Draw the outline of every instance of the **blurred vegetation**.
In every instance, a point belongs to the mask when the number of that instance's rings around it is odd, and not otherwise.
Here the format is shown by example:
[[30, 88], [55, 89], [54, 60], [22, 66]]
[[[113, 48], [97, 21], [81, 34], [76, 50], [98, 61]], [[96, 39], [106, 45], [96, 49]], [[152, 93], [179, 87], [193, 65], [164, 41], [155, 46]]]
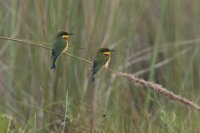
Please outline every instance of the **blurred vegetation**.
[[[173, 1], [163, 0], [83, 0], [40, 0], [42, 1], [14, 0], [10, 1], [0, 0], [0, 36], [19, 38], [41, 42], [48, 42], [51, 48], [55, 36], [57, 32], [63, 30], [75, 33], [69, 43], [73, 46], [67, 51], [74, 55], [80, 56], [88, 60], [92, 60], [98, 48], [105, 46], [118, 50], [112, 56], [110, 66], [113, 70], [122, 71], [133, 74], [147, 69], [151, 71], [146, 71], [140, 74], [139, 77], [159, 83], [175, 93], [191, 99], [200, 105], [199, 93], [200, 95], [200, 71], [199, 67], [200, 59], [200, 52], [199, 48], [200, 40], [200, 6], [198, 0], [177, 0]], [[166, 98], [151, 91], [147, 92], [134, 86], [128, 82], [102, 70], [98, 75], [96, 79], [95, 84], [89, 85], [88, 82], [91, 66], [85, 63], [66, 56], [60, 56], [56, 71], [50, 71], [51, 61], [50, 51], [31, 46], [23, 46], [18, 43], [10, 41], [0, 40], [0, 112], [14, 118], [10, 121], [9, 132], [19, 132], [30, 133], [34, 132], [49, 133], [57, 132], [84, 133], [92, 132], [101, 133], [182, 133], [200, 133], [200, 114], [189, 108], [172, 103]], [[74, 46], [84, 47], [84, 50], [76, 49]], [[1, 124], [4, 120], [0, 119]]]
[[6, 133], [9, 128], [9, 121], [6, 117], [1, 114], [0, 115], [0, 133]]

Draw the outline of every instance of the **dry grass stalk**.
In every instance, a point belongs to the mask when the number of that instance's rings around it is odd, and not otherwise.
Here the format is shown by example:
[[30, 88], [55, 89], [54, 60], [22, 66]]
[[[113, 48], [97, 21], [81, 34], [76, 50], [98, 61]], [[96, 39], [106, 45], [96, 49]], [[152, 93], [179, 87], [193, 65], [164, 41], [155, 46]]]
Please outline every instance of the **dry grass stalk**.
[[[171, 100], [178, 102], [191, 107], [199, 111], [200, 111], [200, 106], [193, 102], [188, 99], [185, 98], [175, 94], [174, 93], [170, 91], [158, 84], [140, 79], [131, 74], [120, 72], [114, 71], [110, 69], [105, 69], [111, 72], [116, 74], [117, 76], [128, 79], [130, 81], [135, 85], [139, 85], [138, 86], [146, 89], [150, 89], [158, 93], [162, 94]], [[39, 45], [38, 43], [40, 42], [27, 41], [19, 39], [15, 39], [6, 37], [1, 37], [0, 35], [0, 39], [9, 40], [22, 43], [25, 44], [30, 44], [39, 47], [44, 48], [50, 50], [52, 49], [43, 45]], [[87, 60], [80, 57], [75, 56], [67, 53], [63, 53], [71, 57], [75, 58], [79, 60], [81, 60], [87, 63], [92, 64], [92, 62]], [[43, 43], [41, 44], [45, 44], [47, 43]]]
[[158, 84], [140, 79], [131, 74], [129, 74], [121, 72], [117, 72], [109, 69], [109, 71], [114, 72], [117, 76], [128, 79], [130, 81], [135, 85], [139, 85], [138, 86], [146, 89], [150, 89], [158, 93], [162, 94], [168, 98], [173, 101], [178, 102], [191, 107], [199, 111], [200, 111], [200, 106], [193, 102], [188, 99], [185, 98], [181, 96], [177, 95], [172, 92], [168, 90], [162, 86]]

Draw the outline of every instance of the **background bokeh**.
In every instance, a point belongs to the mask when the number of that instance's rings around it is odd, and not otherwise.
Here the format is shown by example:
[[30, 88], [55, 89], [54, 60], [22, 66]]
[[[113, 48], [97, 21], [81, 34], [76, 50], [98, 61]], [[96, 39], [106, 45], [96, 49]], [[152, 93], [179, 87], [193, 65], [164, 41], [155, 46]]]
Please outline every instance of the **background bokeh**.
[[[179, 95], [186, 97], [200, 104], [200, 64], [200, 51], [199, 47], [200, 43], [200, 7], [199, 0], [96, 0], [0, 0], [0, 36], [3, 36], [40, 42], [47, 42], [50, 48], [58, 31], [67, 31], [75, 34], [70, 39], [71, 46], [67, 52], [83, 58], [92, 61], [97, 50], [101, 47], [107, 47], [117, 50], [112, 55], [112, 59], [109, 67], [114, 70], [135, 74], [141, 78], [161, 84], [168, 89]], [[117, 77], [108, 71], [102, 70], [97, 76], [94, 84], [88, 84], [90, 74], [91, 66], [85, 62], [63, 55], [59, 58], [56, 71], [50, 70], [51, 62], [51, 54], [49, 50], [36, 47], [32, 45], [22, 45], [19, 43], [11, 41], [0, 40], [0, 112], [9, 116], [10, 122], [9, 131], [29, 133], [36, 132], [47, 133], [52, 132], [89, 133], [87, 132], [107, 133], [200, 133], [200, 113], [189, 108], [172, 102], [168, 99], [161, 95], [135, 86], [124, 79]], [[79, 49], [76, 47], [82, 47], [85, 49]]]

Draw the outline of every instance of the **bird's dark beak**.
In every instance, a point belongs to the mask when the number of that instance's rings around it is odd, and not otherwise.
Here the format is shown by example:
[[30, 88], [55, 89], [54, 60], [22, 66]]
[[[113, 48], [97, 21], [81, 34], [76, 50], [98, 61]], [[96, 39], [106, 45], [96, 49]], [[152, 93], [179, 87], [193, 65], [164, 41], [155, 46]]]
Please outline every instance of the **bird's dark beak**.
[[117, 50], [110, 50], [110, 52], [115, 52]]
[[73, 33], [69, 33], [69, 35], [73, 35]]

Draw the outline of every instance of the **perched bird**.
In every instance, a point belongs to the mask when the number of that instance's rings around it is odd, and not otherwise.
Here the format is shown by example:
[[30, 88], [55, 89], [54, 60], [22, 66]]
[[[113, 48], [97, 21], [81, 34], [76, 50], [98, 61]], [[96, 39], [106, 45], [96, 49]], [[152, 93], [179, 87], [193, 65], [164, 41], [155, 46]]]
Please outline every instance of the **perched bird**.
[[111, 52], [114, 52], [114, 50], [111, 50], [107, 48], [100, 48], [97, 52], [93, 62], [92, 71], [91, 69], [92, 73], [90, 80], [91, 81], [93, 82], [94, 81], [94, 77], [97, 72], [103, 67], [107, 68], [108, 66], [109, 65]]
[[52, 54], [52, 64], [51, 69], [55, 69], [56, 67], [55, 62], [56, 64], [56, 61], [61, 53], [63, 53], [67, 51], [68, 47], [68, 41], [71, 34], [72, 36], [72, 33], [64, 32], [66, 31], [62, 31], [58, 33], [56, 37], [55, 41], [53, 45]]

